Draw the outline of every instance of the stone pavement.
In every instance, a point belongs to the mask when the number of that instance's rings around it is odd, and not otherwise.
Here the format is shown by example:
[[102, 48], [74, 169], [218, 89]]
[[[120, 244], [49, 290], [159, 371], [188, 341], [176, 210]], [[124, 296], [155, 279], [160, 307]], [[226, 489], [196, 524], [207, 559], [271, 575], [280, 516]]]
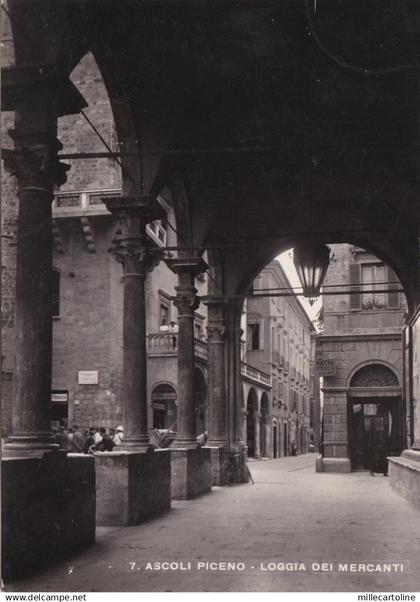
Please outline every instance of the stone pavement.
[[[97, 544], [74, 558], [38, 575], [6, 586], [7, 591], [287, 591], [420, 591], [420, 513], [391, 489], [387, 478], [377, 474], [374, 479], [365, 472], [346, 474], [318, 474], [314, 472], [315, 455], [304, 455], [273, 460], [251, 461], [250, 467], [256, 483], [213, 489], [211, 493], [189, 501], [175, 501], [170, 513], [147, 523], [133, 527], [98, 528]], [[147, 570], [155, 563], [173, 562], [172, 570]], [[236, 563], [227, 571], [223, 562]], [[288, 570], [280, 563], [292, 563]], [[392, 573], [382, 572], [390, 566]], [[324, 562], [324, 572], [318, 567]]]

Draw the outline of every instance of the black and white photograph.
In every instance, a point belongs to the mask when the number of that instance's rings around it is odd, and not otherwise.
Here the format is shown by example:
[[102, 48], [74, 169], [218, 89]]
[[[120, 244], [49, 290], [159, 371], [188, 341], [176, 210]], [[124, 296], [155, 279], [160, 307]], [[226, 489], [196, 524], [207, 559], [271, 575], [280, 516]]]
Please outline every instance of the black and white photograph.
[[88, 602], [93, 593], [277, 593], [281, 601], [296, 593], [352, 594], [354, 600], [415, 601], [420, 588], [420, 0], [1, 0], [1, 287], [2, 309], [1, 421], [2, 589], [5, 600], [55, 600], [36, 593], [69, 592], [68, 602]]

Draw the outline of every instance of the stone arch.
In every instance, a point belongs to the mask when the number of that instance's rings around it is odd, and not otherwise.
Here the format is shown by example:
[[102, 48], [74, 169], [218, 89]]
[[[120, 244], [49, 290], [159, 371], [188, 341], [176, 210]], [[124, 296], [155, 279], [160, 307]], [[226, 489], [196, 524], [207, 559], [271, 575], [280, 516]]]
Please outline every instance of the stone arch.
[[256, 452], [256, 437], [257, 435], [255, 427], [255, 416], [258, 411], [258, 396], [256, 390], [252, 387], [250, 387], [247, 398], [247, 430], [246, 432], [247, 436], [248, 456], [254, 457]]
[[354, 371], [350, 378], [349, 387], [376, 387], [399, 386], [398, 378], [394, 371], [390, 367], [380, 363], [372, 363], [370, 362], [359, 368]]

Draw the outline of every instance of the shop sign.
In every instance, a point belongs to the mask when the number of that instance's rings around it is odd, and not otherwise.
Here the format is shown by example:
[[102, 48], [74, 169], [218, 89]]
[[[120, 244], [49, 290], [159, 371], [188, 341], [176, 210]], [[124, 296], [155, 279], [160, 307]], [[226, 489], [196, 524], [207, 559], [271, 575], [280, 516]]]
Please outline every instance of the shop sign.
[[78, 384], [98, 384], [98, 371], [79, 371], [78, 374]]
[[319, 373], [320, 376], [331, 376], [335, 375], [335, 365], [334, 360], [330, 359], [323, 358], [319, 358], [315, 360], [315, 364], [316, 368]]
[[68, 401], [68, 393], [52, 393], [51, 396], [51, 401], [57, 403], [67, 403]]

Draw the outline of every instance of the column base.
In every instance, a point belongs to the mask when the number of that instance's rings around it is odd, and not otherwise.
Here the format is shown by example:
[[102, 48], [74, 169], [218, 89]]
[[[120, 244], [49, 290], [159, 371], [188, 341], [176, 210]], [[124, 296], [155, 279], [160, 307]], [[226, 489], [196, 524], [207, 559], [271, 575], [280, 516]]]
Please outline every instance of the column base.
[[389, 480], [391, 487], [400, 495], [407, 500], [417, 508], [420, 509], [420, 450], [408, 449], [402, 452], [401, 457], [388, 457]]
[[64, 453], [47, 454], [44, 458], [11, 458], [2, 460], [2, 492], [3, 514], [2, 539], [2, 576], [7, 581], [20, 578], [37, 570], [43, 569], [95, 543], [95, 476], [94, 457], [86, 455], [70, 458]]
[[196, 449], [202, 446], [197, 442], [197, 438], [175, 438], [171, 446], [171, 449], [183, 449], [181, 450], [190, 449]]
[[169, 451], [164, 449], [149, 452], [137, 452], [121, 451], [106, 452], [95, 455], [95, 466], [97, 495], [96, 512], [96, 525], [101, 526], [125, 526], [139, 524], [170, 509], [170, 494], [171, 472]]
[[153, 451], [154, 448], [150, 441], [149, 437], [147, 435], [145, 436], [128, 438], [124, 438], [122, 444], [118, 447], [118, 451], [141, 452], [149, 451]]
[[174, 449], [172, 446], [169, 451], [171, 455], [171, 495], [172, 499], [190, 499], [211, 490], [212, 483], [213, 479], [210, 449], [205, 447], [201, 447], [194, 449]]
[[24, 457], [42, 458], [45, 453], [56, 452], [59, 450], [59, 445], [54, 442], [49, 432], [35, 435], [10, 436], [2, 445], [2, 454], [4, 458], [26, 458]]
[[210, 450], [210, 454], [212, 475], [212, 484], [216, 486], [222, 486], [228, 484], [228, 477], [227, 472], [225, 469], [225, 464], [228, 456], [227, 453], [227, 448], [224, 446], [218, 446], [210, 443], [205, 447]]
[[334, 457], [327, 458], [318, 456], [316, 460], [316, 472], [333, 473], [351, 473], [351, 462], [349, 458], [332, 458]]

